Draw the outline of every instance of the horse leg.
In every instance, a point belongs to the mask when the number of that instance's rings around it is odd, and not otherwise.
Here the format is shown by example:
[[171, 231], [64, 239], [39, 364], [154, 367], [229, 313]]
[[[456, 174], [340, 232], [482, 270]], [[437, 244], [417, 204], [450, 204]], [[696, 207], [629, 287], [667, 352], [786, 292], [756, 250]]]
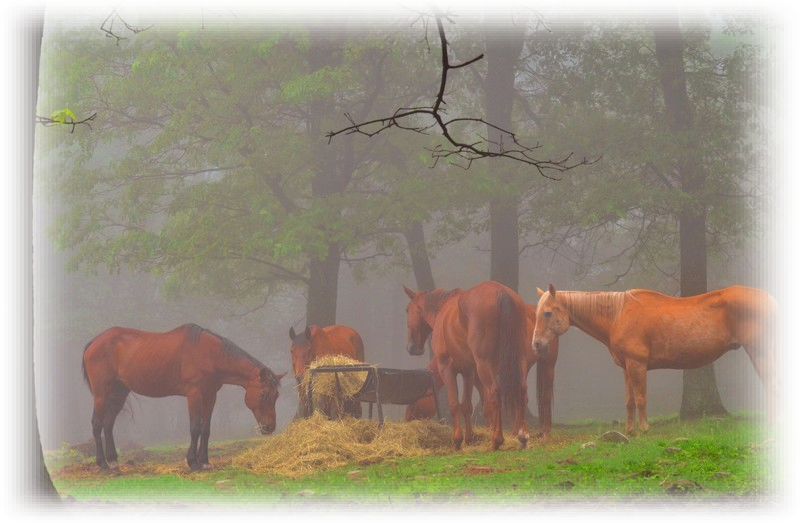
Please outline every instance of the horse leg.
[[199, 445], [197, 458], [198, 466], [203, 470], [208, 470], [212, 468], [209, 462], [208, 453], [208, 447], [210, 435], [211, 419], [216, 400], [216, 392], [212, 392], [204, 395], [203, 408], [203, 418], [199, 440]]
[[479, 378], [484, 387], [484, 411], [488, 427], [492, 427], [492, 450], [497, 450], [502, 444], [504, 440], [500, 407], [499, 389], [490, 366], [484, 363], [478, 363], [477, 368]]
[[[99, 409], [95, 400], [95, 412], [92, 418], [92, 430], [97, 448], [96, 463], [103, 469], [115, 470], [119, 468], [117, 461], [117, 446], [114, 442], [114, 424], [123, 406], [130, 390], [118, 381], [112, 384], [109, 391], [102, 400]], [[105, 445], [100, 444], [100, 433], [104, 434]]]
[[624, 361], [617, 364], [622, 367], [624, 379], [625, 389], [626, 419], [626, 433], [630, 434], [634, 431], [635, 423], [635, 415], [636, 411], [635, 398], [632, 386], [632, 382], [630, 378], [630, 374]]
[[103, 428], [106, 405], [105, 397], [95, 393], [94, 400], [94, 408], [91, 420], [93, 436], [96, 444], [96, 464], [102, 469], [108, 469], [108, 464], [106, 460], [102, 437]]
[[472, 393], [474, 386], [474, 373], [470, 372], [465, 374], [462, 374], [463, 382], [462, 400], [460, 406], [461, 413], [464, 418], [465, 429], [464, 434], [464, 439], [467, 443], [471, 443], [474, 439], [472, 423], [472, 414], [473, 410], [472, 397]]
[[463, 441], [463, 437], [461, 429], [460, 418], [460, 406], [458, 400], [458, 387], [455, 373], [450, 365], [444, 365], [440, 364], [440, 372], [444, 386], [447, 392], [448, 400], [448, 404], [453, 422], [454, 428], [452, 437], [452, 441], [454, 449], [459, 450]]
[[528, 400], [527, 379], [527, 358], [523, 357], [520, 362], [519, 368], [522, 377], [519, 391], [517, 392], [520, 396], [517, 402], [517, 408], [514, 415], [515, 417], [513, 429], [513, 433], [517, 438], [520, 444], [520, 448], [527, 448], [527, 443], [530, 438], [529, 432], [525, 420], [525, 416], [527, 409]]
[[765, 389], [767, 404], [767, 416], [768, 422], [775, 422], [778, 418], [778, 407], [777, 403], [778, 397], [777, 391], [778, 387], [777, 379], [778, 375], [775, 371], [774, 353], [772, 350], [764, 351], [764, 346], [771, 348], [770, 344], [759, 345], [753, 344], [743, 346], [751, 362]]
[[[626, 372], [628, 376], [628, 380], [638, 418], [638, 427], [641, 432], [649, 430], [649, 425], [646, 412], [646, 406], [647, 402], [646, 395], [646, 386], [647, 364], [628, 358], [626, 361]], [[632, 429], [633, 420], [629, 419], [629, 423]]]
[[554, 384], [555, 362], [547, 358], [540, 358], [537, 365], [537, 398], [539, 418], [540, 418], [541, 437], [545, 439], [548, 437], [552, 426], [552, 417], [553, 395]]
[[190, 445], [186, 457], [187, 463], [192, 471], [200, 471], [202, 467], [198, 460], [198, 441], [202, 432], [203, 422], [203, 401], [201, 392], [198, 391], [187, 394], [187, 400], [189, 413], [190, 431]]

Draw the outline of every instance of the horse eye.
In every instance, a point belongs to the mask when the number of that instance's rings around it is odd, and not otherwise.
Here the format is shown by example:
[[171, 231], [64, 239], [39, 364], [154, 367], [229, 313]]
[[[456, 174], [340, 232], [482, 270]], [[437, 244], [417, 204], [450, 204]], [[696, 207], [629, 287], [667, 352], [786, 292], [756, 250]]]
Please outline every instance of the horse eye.
[[552, 317], [552, 311], [545, 311], [543, 314], [544, 318], [546, 318], [548, 319]]

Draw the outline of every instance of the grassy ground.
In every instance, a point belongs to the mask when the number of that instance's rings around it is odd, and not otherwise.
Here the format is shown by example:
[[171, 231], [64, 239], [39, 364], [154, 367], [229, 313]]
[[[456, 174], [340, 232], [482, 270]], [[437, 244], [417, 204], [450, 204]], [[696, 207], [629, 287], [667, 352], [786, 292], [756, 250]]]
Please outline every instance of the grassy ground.
[[554, 427], [552, 438], [547, 442], [533, 441], [529, 448], [520, 452], [510, 442], [499, 451], [489, 452], [485, 440], [445, 455], [389, 459], [373, 464], [350, 464], [338, 469], [293, 479], [277, 475], [254, 474], [231, 465], [234, 457], [262, 441], [258, 439], [232, 442], [212, 442], [211, 459], [215, 469], [201, 474], [189, 472], [184, 461], [185, 446], [140, 449], [119, 454], [122, 474], [99, 473], [92, 460], [66, 450], [45, 456], [53, 481], [62, 496], [80, 501], [109, 502], [182, 502], [197, 501], [228, 504], [342, 502], [361, 504], [405, 503], [435, 503], [526, 504], [544, 501], [574, 502], [587, 501], [610, 502], [631, 500], [664, 501], [676, 499], [701, 502], [713, 500], [758, 501], [770, 495], [770, 471], [775, 449], [757, 418], [743, 415], [683, 422], [674, 417], [655, 419], [649, 432], [631, 438], [627, 444], [598, 439], [604, 432], [621, 428], [604, 423], [589, 421]]

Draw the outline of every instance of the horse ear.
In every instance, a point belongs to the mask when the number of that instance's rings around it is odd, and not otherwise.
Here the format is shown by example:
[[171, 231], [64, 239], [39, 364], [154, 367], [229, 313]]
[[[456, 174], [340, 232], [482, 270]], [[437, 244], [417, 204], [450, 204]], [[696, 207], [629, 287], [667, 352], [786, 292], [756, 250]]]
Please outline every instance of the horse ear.
[[403, 285], [403, 288], [408, 297], [412, 300], [414, 300], [418, 294], [412, 290]]
[[312, 330], [311, 326], [307, 326], [304, 333], [307, 340], [311, 340], [312, 336]]
[[294, 340], [296, 336], [296, 335], [295, 331], [293, 327], [294, 326], [290, 327], [289, 334], [290, 340]]
[[285, 373], [276, 374], [276, 378], [278, 379], [279, 382], [287, 373], [288, 372], [283, 372]]
[[537, 294], [538, 292], [539, 296], [541, 296], [545, 294], [545, 293], [546, 292], [541, 289], [537, 287]]
[[548, 290], [552, 297], [555, 298], [556, 296], [556, 290], [552, 283], [549, 284], [549, 288]]

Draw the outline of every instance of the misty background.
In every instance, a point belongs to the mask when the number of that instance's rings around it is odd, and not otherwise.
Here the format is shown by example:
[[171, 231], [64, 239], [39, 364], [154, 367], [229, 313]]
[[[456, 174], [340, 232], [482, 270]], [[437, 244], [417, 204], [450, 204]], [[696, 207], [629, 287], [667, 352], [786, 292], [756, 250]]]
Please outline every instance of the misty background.
[[[190, 321], [228, 337], [277, 373], [286, 372], [277, 404], [278, 432], [291, 422], [298, 406], [289, 353], [289, 327], [304, 328], [310, 315], [308, 287], [298, 281], [272, 280], [260, 287], [244, 287], [234, 277], [254, 268], [152, 261], [164, 255], [149, 251], [151, 238], [122, 243], [119, 236], [79, 236], [73, 231], [112, 228], [97, 216], [117, 211], [150, 232], [167, 231], [183, 197], [200, 187], [225, 188], [228, 176], [248, 179], [268, 157], [278, 171], [300, 173], [280, 179], [301, 209], [313, 209], [312, 181], [303, 173], [314, 170], [314, 153], [327, 145], [307, 129], [325, 132], [348, 125], [341, 113], [363, 107], [379, 53], [393, 64], [368, 116], [379, 117], [435, 91], [438, 68], [434, 37], [423, 23], [396, 23], [366, 31], [358, 26], [331, 44], [331, 31], [296, 30], [226, 19], [215, 33], [210, 13], [182, 24], [123, 11], [125, 22], [148, 30], [137, 34], [123, 33], [122, 17], [113, 30], [126, 37], [117, 43], [99, 30], [107, 13], [94, 12], [79, 21], [46, 19], [40, 99], [41, 114], [68, 106], [79, 115], [90, 114], [100, 101], [108, 104], [91, 129], [38, 128], [34, 210], [34, 358], [39, 429], [45, 451], [91, 438], [92, 399], [81, 372], [82, 349], [95, 336], [112, 325], [163, 332]], [[647, 242], [627, 242], [625, 235], [638, 221], [669, 230], [675, 220], [646, 218], [657, 214], [613, 197], [645, 185], [644, 178], [602, 178], [648, 160], [625, 160], [627, 155], [641, 154], [623, 122], [618, 127], [595, 119], [614, 111], [604, 106], [595, 114], [580, 108], [582, 92], [554, 91], [562, 80], [542, 80], [536, 76], [570, 63], [571, 57], [554, 55], [558, 48], [596, 52], [576, 37], [603, 33], [603, 25], [586, 30], [587, 21], [529, 15], [525, 57], [545, 48], [553, 54], [532, 59], [517, 71], [516, 84], [536, 106], [532, 116], [515, 110], [515, 125], [552, 148], [553, 157], [574, 152], [602, 160], [562, 176], [589, 181], [617, 205], [604, 215], [574, 187], [519, 168], [509, 185], [520, 193], [519, 296], [535, 304], [538, 288], [551, 283], [563, 290], [621, 290], [643, 286], [677, 296], [675, 237], [667, 233], [650, 239], [656, 258], [630, 259], [620, 255]], [[394, 368], [425, 368], [429, 357], [407, 354], [404, 286], [419, 288], [403, 238], [386, 240], [370, 228], [376, 223], [401, 227], [406, 219], [422, 220], [435, 287], [468, 288], [489, 278], [492, 246], [485, 203], [493, 196], [493, 166], [477, 163], [468, 170], [443, 162], [433, 165], [427, 151], [435, 138], [395, 130], [370, 138], [356, 135], [333, 153], [344, 159], [349, 146], [362, 160], [336, 209], [344, 222], [341, 242], [353, 245], [340, 251], [334, 322], [353, 327], [363, 336], [366, 362]], [[204, 175], [169, 187], [129, 184], [147, 168], [157, 172], [154, 149], [142, 154], [141, 145], [169, 139], [158, 132], [182, 121], [175, 136], [206, 133], [182, 112], [192, 92], [171, 93], [160, 73], [168, 69], [158, 62], [161, 42], [176, 42], [172, 50], [197, 44], [197, 55], [223, 53], [233, 65], [242, 40], [258, 47], [262, 67], [279, 71], [285, 82], [263, 102], [247, 91], [251, 71], [254, 85], [262, 78], [251, 64], [225, 71], [238, 74], [222, 91], [238, 85], [240, 99], [270, 115], [265, 136], [226, 135], [234, 146], [191, 152], [209, 162], [245, 164], [239, 173], [209, 167]], [[747, 208], [717, 213], [709, 261], [709, 289], [735, 284], [763, 287], [781, 301], [781, 289], [768, 287], [770, 220], [764, 209], [770, 186], [761, 182], [768, 168], [761, 164], [761, 136], [733, 139], [720, 133], [720, 151], [746, 143], [753, 148], [742, 165], [727, 159], [723, 172], [758, 203]], [[605, 347], [575, 328], [562, 337], [555, 379], [554, 424], [584, 419], [623, 420], [625, 411], [622, 371], [614, 365]], [[184, 443], [189, 437], [186, 398], [154, 399], [132, 395], [114, 427], [118, 444]], [[762, 387], [744, 351], [729, 352], [714, 364], [720, 396], [729, 412], [762, 410]], [[314, 83], [305, 81], [275, 42], [304, 51], [318, 35], [329, 47], [344, 46], [346, 67], [327, 64], [315, 81], [334, 85], [330, 93], [313, 94]], [[244, 389], [223, 386], [212, 419], [211, 440], [256, 436], [255, 421], [243, 401]], [[681, 407], [681, 371], [660, 370], [648, 372], [648, 415], [674, 414]], [[297, 237], [299, 246], [275, 257], [289, 270], [309, 273], [314, 222], [285, 231], [278, 219], [269, 225], [284, 238]], [[112, 89], [116, 77], [140, 74], [147, 54], [153, 59], [152, 92], [118, 106], [99, 87]], [[447, 94], [454, 113], [467, 113], [476, 105], [476, 78], [487, 72], [479, 67], [454, 80]], [[463, 61], [482, 49], [481, 33], [464, 18], [448, 27], [453, 52]], [[189, 213], [188, 225], [219, 228], [219, 237], [234, 236], [251, 224], [234, 222], [225, 230], [198, 206]], [[607, 36], [609, 48], [626, 43], [626, 34], [643, 32], [625, 21]], [[698, 22], [697, 39], [722, 32], [722, 19]], [[203, 73], [191, 56], [174, 70], [185, 90], [183, 74]], [[336, 101], [317, 122], [303, 110], [327, 99]], [[380, 189], [386, 193], [378, 213], [358, 207]], [[392, 208], [392, 201], [412, 197], [424, 200], [420, 208]], [[247, 204], [254, 189], [229, 186], [232, 196]], [[239, 145], [251, 139], [270, 143], [263, 151], [244, 150]], [[161, 107], [157, 127], [143, 124], [147, 110]], [[387, 419], [402, 420], [403, 407], [386, 407]], [[408, 189], [409, 179], [430, 183], [419, 191]], [[569, 224], [571, 208], [591, 208]], [[236, 104], [221, 100], [220, 114], [230, 114]], [[755, 112], [768, 122], [770, 108], [761, 104]], [[740, 37], [751, 46], [761, 41], [751, 34]], [[255, 201], [274, 216], [272, 202]], [[528, 387], [535, 392], [535, 373], [530, 372]], [[158, 248], [187, 249], [191, 247], [177, 243]], [[210, 109], [196, 118], [217, 118]], [[406, 13], [407, 21], [418, 21], [418, 15]], [[742, 27], [760, 27], [745, 19]], [[104, 79], [101, 62], [111, 71]]]

